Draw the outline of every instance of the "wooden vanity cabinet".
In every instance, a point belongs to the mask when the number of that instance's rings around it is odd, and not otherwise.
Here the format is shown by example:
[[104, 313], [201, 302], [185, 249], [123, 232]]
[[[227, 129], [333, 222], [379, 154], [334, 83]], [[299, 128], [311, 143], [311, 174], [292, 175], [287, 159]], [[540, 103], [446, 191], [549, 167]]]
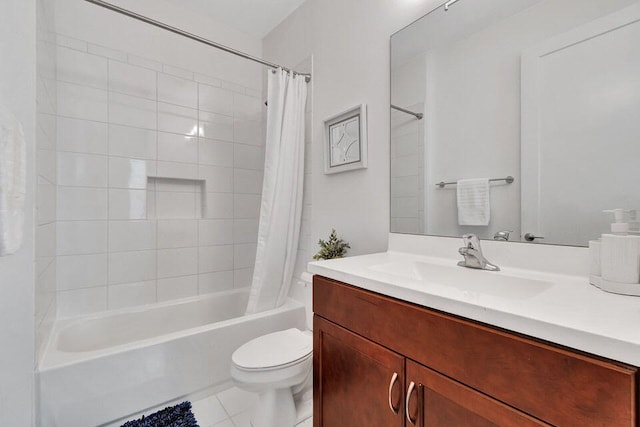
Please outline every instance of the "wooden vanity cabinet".
[[314, 277], [314, 427], [373, 426], [469, 427], [564, 426], [596, 427], [637, 426], [637, 368], [576, 352], [565, 348], [394, 299], [319, 276]]

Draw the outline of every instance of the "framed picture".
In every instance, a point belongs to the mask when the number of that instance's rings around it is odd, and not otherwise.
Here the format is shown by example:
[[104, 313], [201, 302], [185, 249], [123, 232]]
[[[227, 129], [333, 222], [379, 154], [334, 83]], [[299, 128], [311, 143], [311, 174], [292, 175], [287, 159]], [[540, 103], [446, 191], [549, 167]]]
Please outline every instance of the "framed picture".
[[364, 168], [367, 168], [367, 138], [366, 105], [362, 104], [329, 118], [324, 121], [325, 131], [325, 174], [329, 174]]

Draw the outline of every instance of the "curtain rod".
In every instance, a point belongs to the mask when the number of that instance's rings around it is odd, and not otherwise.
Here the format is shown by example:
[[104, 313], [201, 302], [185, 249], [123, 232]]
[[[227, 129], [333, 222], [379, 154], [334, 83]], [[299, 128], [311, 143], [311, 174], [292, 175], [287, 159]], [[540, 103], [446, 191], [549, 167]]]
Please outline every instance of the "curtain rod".
[[129, 17], [146, 23], [166, 30], [193, 40], [238, 56], [264, 65], [276, 69], [281, 68], [285, 71], [305, 77], [305, 81], [309, 82], [311, 78], [311, 74], [300, 73], [293, 70], [248, 54], [243, 52], [221, 44], [212, 41], [196, 35], [136, 13], [131, 11], [101, 0], [84, 0], [90, 3], [124, 15]]
[[417, 113], [401, 107], [391, 104], [391, 108], [405, 113], [411, 115], [415, 116], [418, 120], [420, 120], [424, 117], [423, 113]]

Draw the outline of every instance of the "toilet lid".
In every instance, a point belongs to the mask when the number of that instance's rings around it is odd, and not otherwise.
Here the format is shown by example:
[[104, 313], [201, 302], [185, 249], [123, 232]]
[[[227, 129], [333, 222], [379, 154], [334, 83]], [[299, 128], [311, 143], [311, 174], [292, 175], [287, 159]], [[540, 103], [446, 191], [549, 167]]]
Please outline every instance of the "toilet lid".
[[277, 367], [293, 363], [310, 355], [313, 350], [313, 344], [311, 335], [306, 334], [295, 328], [277, 332], [261, 336], [246, 343], [239, 348], [233, 353], [232, 358], [233, 363], [237, 366], [244, 369], [264, 369]]

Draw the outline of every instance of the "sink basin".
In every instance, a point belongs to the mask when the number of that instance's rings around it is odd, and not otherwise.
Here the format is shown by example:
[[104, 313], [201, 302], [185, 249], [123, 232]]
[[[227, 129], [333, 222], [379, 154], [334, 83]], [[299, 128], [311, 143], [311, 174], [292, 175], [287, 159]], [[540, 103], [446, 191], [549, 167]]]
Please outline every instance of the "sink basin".
[[451, 287], [467, 292], [485, 294], [515, 299], [523, 299], [532, 297], [544, 291], [554, 284], [551, 282], [514, 276], [505, 273], [466, 268], [455, 265], [445, 265], [435, 264], [419, 261], [410, 261], [402, 262], [398, 261], [370, 266], [371, 270], [396, 276], [411, 280]]

